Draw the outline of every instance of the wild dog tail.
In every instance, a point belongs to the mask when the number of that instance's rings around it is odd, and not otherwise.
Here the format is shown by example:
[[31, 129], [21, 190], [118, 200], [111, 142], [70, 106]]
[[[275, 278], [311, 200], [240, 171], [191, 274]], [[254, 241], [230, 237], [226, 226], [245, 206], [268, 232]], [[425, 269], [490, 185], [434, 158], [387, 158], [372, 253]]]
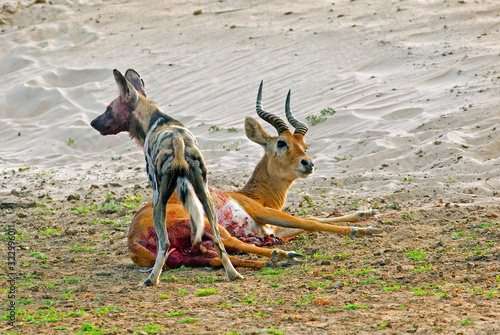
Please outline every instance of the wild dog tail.
[[204, 231], [204, 211], [203, 206], [197, 196], [191, 183], [187, 177], [179, 176], [177, 180], [177, 191], [179, 200], [183, 203], [183, 205], [190, 215], [191, 223], [191, 230], [192, 242], [193, 246], [200, 244], [202, 240], [202, 236]]
[[204, 212], [203, 207], [195, 192], [193, 187], [187, 176], [189, 169], [189, 165], [185, 157], [184, 150], [185, 152], [185, 145], [182, 138], [176, 138], [173, 140], [174, 154], [174, 158], [171, 164], [171, 167], [176, 170], [180, 171], [179, 176], [177, 179], [177, 191], [179, 200], [182, 202], [186, 210], [190, 213], [192, 241], [193, 245], [197, 245], [201, 243], [204, 230]]
[[174, 170], [180, 170], [184, 172], [179, 175], [185, 175], [185, 173], [189, 171], [189, 165], [185, 157], [185, 145], [183, 139], [179, 137], [173, 138], [174, 156], [173, 160], [171, 164], [171, 168]]

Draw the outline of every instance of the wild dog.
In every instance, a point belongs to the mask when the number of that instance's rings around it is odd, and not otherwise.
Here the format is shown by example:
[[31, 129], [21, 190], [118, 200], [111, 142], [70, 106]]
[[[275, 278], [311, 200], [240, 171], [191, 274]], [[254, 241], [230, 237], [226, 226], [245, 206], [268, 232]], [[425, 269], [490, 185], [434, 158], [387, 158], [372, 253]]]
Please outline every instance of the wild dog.
[[[277, 133], [274, 137], [267, 133], [256, 120], [248, 116], [245, 120], [245, 132], [248, 139], [262, 146], [264, 154], [254, 170], [250, 178], [241, 190], [234, 192], [227, 192], [214, 188], [210, 188], [211, 193], [217, 213], [223, 243], [227, 249], [257, 254], [271, 259], [270, 265], [280, 265], [276, 260], [283, 260], [283, 265], [294, 264], [301, 259], [277, 249], [273, 250], [258, 247], [280, 238], [286, 240], [306, 231], [324, 231], [353, 237], [368, 236], [377, 236], [383, 232], [379, 229], [370, 227], [362, 228], [331, 225], [340, 222], [355, 222], [369, 219], [375, 215], [376, 211], [371, 209], [336, 218], [301, 218], [282, 212], [289, 188], [296, 179], [308, 177], [314, 170], [313, 160], [306, 154], [306, 143], [304, 138], [308, 128], [306, 124], [296, 119], [290, 108], [290, 90], [285, 101], [285, 114], [288, 121], [294, 129], [293, 134], [283, 119], [276, 115], [265, 111], [262, 106], [262, 82], [257, 95], [256, 110], [258, 116], [276, 129]], [[151, 267], [155, 262], [157, 246], [153, 230], [152, 207], [149, 203], [137, 213], [130, 224], [128, 242], [129, 256], [138, 267]], [[177, 200], [173, 197], [168, 201], [173, 214], [168, 216], [166, 223], [169, 228], [177, 231], [188, 218], [182, 208], [176, 204]], [[183, 265], [199, 265], [200, 258], [194, 262], [190, 254], [181, 253], [187, 243], [180, 240], [175, 242], [178, 247], [177, 258], [171, 257], [166, 264], [167, 268]], [[214, 265], [216, 260], [204, 258], [205, 265]], [[237, 266], [262, 267], [261, 263], [239, 265]]]
[[144, 84], [138, 73], [132, 69], [127, 70], [124, 77], [119, 71], [114, 68], [113, 75], [121, 93], [107, 106], [106, 111], [91, 122], [91, 126], [97, 130], [103, 135], [117, 134], [125, 130], [144, 148], [144, 152], [149, 183], [153, 191], [153, 218], [154, 228], [158, 241], [158, 252], [154, 266], [148, 278], [141, 283], [142, 286], [154, 286], [158, 284], [160, 275], [165, 262], [169, 255], [170, 243], [165, 225], [166, 207], [169, 199], [176, 190], [178, 197], [190, 216], [192, 245], [194, 249], [199, 249], [204, 229], [204, 212], [207, 217], [211, 227], [215, 249], [225, 269], [227, 276], [231, 281], [242, 277], [235, 269], [231, 263], [220, 237], [215, 209], [208, 190], [206, 165], [195, 138], [189, 130], [178, 121], [164, 113], [150, 100], [146, 98]]

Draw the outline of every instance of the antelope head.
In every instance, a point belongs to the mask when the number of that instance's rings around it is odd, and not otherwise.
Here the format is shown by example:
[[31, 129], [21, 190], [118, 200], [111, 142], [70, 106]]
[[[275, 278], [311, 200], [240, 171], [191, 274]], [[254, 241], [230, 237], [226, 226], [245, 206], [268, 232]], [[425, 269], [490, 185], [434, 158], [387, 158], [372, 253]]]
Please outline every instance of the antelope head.
[[308, 176], [313, 172], [314, 164], [312, 160], [306, 153], [306, 144], [304, 140], [304, 136], [308, 129], [307, 125], [295, 118], [290, 109], [290, 90], [288, 93], [285, 105], [285, 113], [288, 121], [295, 130], [292, 134], [286, 122], [276, 115], [263, 110], [261, 101], [262, 97], [262, 89], [263, 83], [261, 82], [258, 93], [256, 105], [256, 110], [259, 117], [273, 126], [277, 131], [277, 136], [271, 136], [265, 131], [255, 119], [247, 117], [245, 121], [245, 128], [246, 136], [252, 141], [261, 145], [265, 149], [265, 154], [260, 163], [268, 166], [262, 167], [266, 169], [271, 183], [281, 179], [291, 183], [299, 177], [304, 178]]

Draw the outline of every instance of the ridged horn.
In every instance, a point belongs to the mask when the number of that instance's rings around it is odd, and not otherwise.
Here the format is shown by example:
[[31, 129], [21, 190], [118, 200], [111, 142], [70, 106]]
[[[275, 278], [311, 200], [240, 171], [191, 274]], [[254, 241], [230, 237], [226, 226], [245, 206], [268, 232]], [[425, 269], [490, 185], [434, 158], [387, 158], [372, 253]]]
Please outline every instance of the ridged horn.
[[289, 90], [287, 96], [285, 106], [285, 111], [287, 119], [290, 123], [295, 129], [294, 134], [299, 134], [304, 135], [307, 133], [308, 129], [307, 125], [304, 123], [296, 119], [292, 113], [290, 107], [290, 100], [291, 90]]
[[256, 106], [256, 111], [259, 117], [265, 121], [271, 124], [277, 130], [279, 134], [284, 131], [288, 129], [288, 127], [284, 121], [279, 117], [271, 113], [266, 112], [262, 108], [261, 97], [262, 99], [262, 93], [263, 81], [261, 81], [257, 97]]

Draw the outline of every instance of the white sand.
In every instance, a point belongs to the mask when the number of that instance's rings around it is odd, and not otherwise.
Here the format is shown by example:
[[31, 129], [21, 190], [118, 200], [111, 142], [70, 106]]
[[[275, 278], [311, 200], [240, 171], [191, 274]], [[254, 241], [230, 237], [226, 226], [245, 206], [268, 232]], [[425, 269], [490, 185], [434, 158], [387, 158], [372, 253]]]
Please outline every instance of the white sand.
[[[88, 125], [118, 93], [111, 69], [135, 68], [145, 81], [148, 96], [191, 129], [200, 142], [214, 182], [238, 187], [262, 154], [262, 150], [244, 137], [243, 122], [246, 116], [256, 117], [254, 104], [259, 83], [264, 78], [263, 100], [265, 109], [283, 116], [286, 91], [292, 88], [292, 110], [300, 120], [330, 107], [338, 112], [310, 129], [306, 138], [317, 168], [313, 177], [298, 182], [295, 187], [303, 189], [324, 187], [329, 195], [345, 192], [363, 197], [385, 197], [396, 200], [443, 198], [455, 201], [497, 201], [500, 188], [500, 5], [495, 1], [389, 1], [375, 0], [299, 1], [118, 1], [50, 0], [51, 4], [33, 4], [23, 1], [0, 1], [4, 7], [0, 16], [0, 134], [0, 197], [36, 180], [46, 178], [48, 183], [40, 184], [38, 195], [63, 188], [61, 196], [86, 191], [91, 183], [147, 184], [142, 152], [126, 134], [103, 137]], [[213, 126], [221, 127], [219, 131], [208, 131]], [[274, 134], [274, 129], [266, 124], [266, 130]], [[192, 15], [197, 10], [202, 10], [202, 15]], [[20, 173], [22, 167], [32, 168]]]

